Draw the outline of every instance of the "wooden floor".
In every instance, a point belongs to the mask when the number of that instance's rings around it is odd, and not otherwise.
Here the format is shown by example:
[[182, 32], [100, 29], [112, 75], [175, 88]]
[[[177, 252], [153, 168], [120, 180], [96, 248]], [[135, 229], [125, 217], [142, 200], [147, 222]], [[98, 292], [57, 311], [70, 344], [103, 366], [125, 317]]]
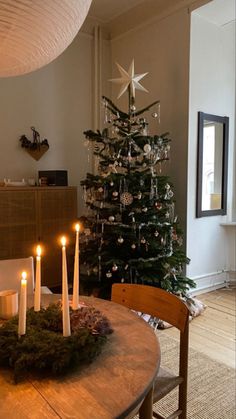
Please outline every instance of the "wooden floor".
[[[207, 307], [203, 314], [191, 321], [190, 326], [190, 338], [189, 342], [191, 347], [206, 354], [213, 359], [235, 368], [236, 348], [235, 343], [236, 339], [236, 324], [235, 320], [236, 310], [236, 288], [225, 288], [197, 296]], [[176, 330], [172, 328], [165, 331], [163, 332], [172, 336], [176, 336]]]

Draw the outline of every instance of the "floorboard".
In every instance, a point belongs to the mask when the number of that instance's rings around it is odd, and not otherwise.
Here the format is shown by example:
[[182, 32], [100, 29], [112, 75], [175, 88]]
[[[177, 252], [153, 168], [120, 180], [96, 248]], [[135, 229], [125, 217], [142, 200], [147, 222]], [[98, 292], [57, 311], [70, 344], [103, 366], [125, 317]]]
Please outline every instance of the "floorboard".
[[[191, 347], [209, 356], [213, 359], [235, 369], [235, 358], [236, 324], [235, 320], [236, 310], [236, 288], [224, 288], [197, 296], [197, 298], [203, 302], [207, 306], [203, 314], [194, 319], [190, 323], [190, 336], [189, 341]], [[178, 333], [173, 327], [162, 332], [173, 337], [178, 337]]]

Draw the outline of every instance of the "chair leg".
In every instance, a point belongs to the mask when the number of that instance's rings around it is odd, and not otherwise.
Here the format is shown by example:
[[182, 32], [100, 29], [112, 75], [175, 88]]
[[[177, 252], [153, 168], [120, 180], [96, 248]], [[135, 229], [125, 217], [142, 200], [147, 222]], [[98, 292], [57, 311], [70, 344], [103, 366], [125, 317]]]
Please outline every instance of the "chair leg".
[[181, 410], [182, 411], [179, 417], [179, 419], [187, 419], [187, 385], [184, 381], [179, 387], [179, 410]]
[[153, 388], [151, 388], [147, 394], [139, 410], [139, 419], [152, 419], [153, 397]]

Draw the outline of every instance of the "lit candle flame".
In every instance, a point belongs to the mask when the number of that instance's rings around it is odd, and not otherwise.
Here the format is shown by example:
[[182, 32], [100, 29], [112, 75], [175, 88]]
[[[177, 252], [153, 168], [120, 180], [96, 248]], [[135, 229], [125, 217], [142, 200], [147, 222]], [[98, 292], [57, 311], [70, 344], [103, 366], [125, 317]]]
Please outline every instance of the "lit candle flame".
[[22, 284], [26, 285], [27, 282], [26, 277], [27, 279], [27, 274], [24, 270], [21, 275], [22, 278], [21, 281]]
[[61, 239], [61, 243], [64, 248], [66, 245], [66, 238], [64, 235]]
[[76, 233], [77, 232], [81, 231], [80, 230], [80, 225], [78, 222], [75, 226]]
[[39, 244], [36, 249], [37, 256], [39, 256], [40, 257], [42, 252], [41, 247]]

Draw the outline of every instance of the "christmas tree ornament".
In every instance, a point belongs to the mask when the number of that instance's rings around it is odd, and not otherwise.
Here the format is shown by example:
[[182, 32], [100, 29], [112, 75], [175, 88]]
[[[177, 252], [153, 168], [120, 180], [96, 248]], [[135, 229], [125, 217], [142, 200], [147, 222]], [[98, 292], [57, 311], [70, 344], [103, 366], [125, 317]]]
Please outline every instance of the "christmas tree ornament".
[[113, 216], [109, 216], [108, 220], [111, 222], [114, 222], [115, 221], [115, 217]]
[[157, 230], [154, 232], [154, 236], [157, 237], [159, 236], [159, 232]]
[[152, 115], [153, 118], [157, 118], [158, 117], [158, 113], [157, 112], [153, 112]]
[[143, 207], [142, 210], [142, 212], [146, 213], [148, 210], [148, 208], [147, 207]]
[[115, 263], [112, 267], [112, 271], [114, 271], [114, 272], [118, 270], [118, 267]]
[[88, 139], [85, 139], [83, 143], [84, 147], [86, 147], [86, 148], [90, 146], [90, 143]]
[[136, 110], [135, 104], [134, 106], [133, 104], [130, 108], [132, 112], [135, 112]]
[[140, 190], [137, 195], [137, 199], [140, 200], [142, 199], [142, 194]]
[[121, 280], [121, 283], [124, 283], [125, 281], [125, 279], [123, 277]]
[[120, 194], [119, 193], [118, 191], [114, 191], [113, 193], [112, 191], [112, 196], [115, 197], [116, 197]]
[[121, 236], [119, 236], [117, 240], [119, 244], [122, 244], [124, 242], [124, 238]]
[[146, 240], [143, 236], [140, 241], [141, 241], [142, 244], [145, 244], [146, 242]]
[[121, 84], [121, 88], [117, 98], [119, 99], [128, 88], [130, 87], [131, 95], [131, 97], [135, 98], [135, 89], [140, 90], [147, 92], [147, 91], [139, 82], [142, 78], [146, 76], [148, 73], [139, 74], [135, 74], [134, 71], [134, 60], [133, 60], [130, 65], [128, 71], [124, 70], [117, 62], [116, 64], [121, 75], [121, 77], [120, 78], [112, 79], [110, 81], [117, 84]]
[[99, 187], [98, 190], [99, 193], [102, 193], [103, 192], [103, 188], [101, 187]]
[[133, 202], [133, 197], [131, 193], [127, 192], [123, 192], [120, 197], [120, 201], [124, 206], [128, 206], [132, 204]]
[[155, 202], [155, 207], [159, 210], [163, 209], [162, 208], [162, 204], [159, 202]]
[[147, 144], [144, 145], [143, 149], [146, 154], [147, 154], [151, 152], [151, 145], [147, 143]]
[[85, 228], [84, 230], [84, 234], [85, 236], [89, 236], [91, 233], [91, 229], [89, 228]]
[[111, 278], [112, 276], [112, 274], [109, 270], [106, 274], [107, 279], [108, 278]]
[[136, 249], [136, 244], [134, 242], [131, 246], [131, 247], [133, 250]]
[[113, 185], [114, 187], [114, 182], [112, 180], [110, 183], [111, 188]]

